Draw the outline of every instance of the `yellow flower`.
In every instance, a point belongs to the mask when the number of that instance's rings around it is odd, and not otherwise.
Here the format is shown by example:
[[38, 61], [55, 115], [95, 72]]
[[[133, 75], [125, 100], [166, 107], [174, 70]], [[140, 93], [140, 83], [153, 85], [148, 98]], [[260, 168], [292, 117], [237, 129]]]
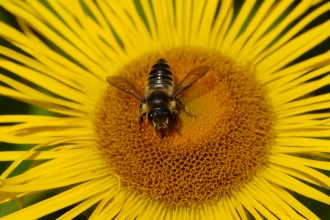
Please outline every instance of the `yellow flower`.
[[[330, 19], [311, 28], [308, 24], [329, 11], [330, 2], [308, 0], [299, 2], [285, 1], [246, 1], [235, 7], [233, 1], [95, 1], [4, 1], [0, 2], [2, 7], [14, 15], [20, 30], [0, 22], [0, 36], [11, 45], [1, 47], [0, 67], [14, 75], [0, 74], [0, 94], [42, 108], [53, 114], [46, 115], [0, 115], [0, 141], [15, 144], [33, 144], [34, 147], [21, 151], [0, 151], [0, 161], [13, 161], [0, 177], [0, 202], [4, 203], [63, 186], [61, 193], [30, 206], [21, 208], [2, 219], [37, 219], [64, 208], [71, 207], [58, 219], [71, 219], [92, 207], [91, 219], [249, 219], [251, 215], [256, 219], [319, 219], [292, 195], [296, 193], [330, 205], [330, 197], [311, 186], [330, 188], [330, 178], [319, 170], [330, 170], [330, 142], [327, 138], [330, 133], [329, 93], [320, 93], [320, 89], [330, 84], [330, 47], [318, 54], [306, 57], [307, 52], [319, 45], [329, 37]], [[180, 94], [180, 98], [197, 117], [190, 117], [180, 110], [178, 133], [173, 128], [163, 140], [158, 139], [154, 126], [143, 123], [139, 133], [137, 111], [139, 100], [108, 85], [105, 78], [110, 75], [126, 76], [140, 90], [144, 89], [151, 66], [162, 56], [170, 65], [176, 85], [194, 66], [210, 66], [209, 72], [189, 89]], [[13, 177], [12, 173], [23, 161], [35, 161], [27, 171]]]

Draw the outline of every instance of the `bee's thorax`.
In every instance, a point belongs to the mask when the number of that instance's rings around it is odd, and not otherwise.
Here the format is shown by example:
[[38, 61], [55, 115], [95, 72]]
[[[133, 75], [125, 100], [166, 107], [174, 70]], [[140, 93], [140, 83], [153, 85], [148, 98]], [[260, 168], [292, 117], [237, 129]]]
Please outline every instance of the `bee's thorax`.
[[163, 91], [153, 91], [149, 96], [147, 102], [152, 108], [157, 108], [166, 107], [169, 101], [169, 96]]

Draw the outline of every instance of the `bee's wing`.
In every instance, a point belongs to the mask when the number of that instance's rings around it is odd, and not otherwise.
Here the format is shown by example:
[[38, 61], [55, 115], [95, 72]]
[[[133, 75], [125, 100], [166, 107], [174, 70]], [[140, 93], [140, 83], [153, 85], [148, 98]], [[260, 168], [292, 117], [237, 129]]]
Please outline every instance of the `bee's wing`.
[[132, 95], [137, 98], [141, 100], [141, 101], [145, 100], [145, 98], [143, 94], [137, 89], [135, 87], [132, 82], [128, 81], [126, 78], [119, 76], [108, 76], [106, 79], [109, 84], [127, 93]]
[[206, 66], [200, 66], [191, 70], [179, 84], [175, 89], [172, 94], [171, 97], [175, 97], [188, 88], [194, 83], [202, 77], [207, 73], [210, 67]]

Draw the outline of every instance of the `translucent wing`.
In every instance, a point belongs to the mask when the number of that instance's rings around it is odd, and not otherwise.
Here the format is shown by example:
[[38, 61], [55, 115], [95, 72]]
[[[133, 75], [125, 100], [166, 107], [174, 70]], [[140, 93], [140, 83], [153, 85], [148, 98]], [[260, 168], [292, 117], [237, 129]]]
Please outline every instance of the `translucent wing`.
[[179, 84], [175, 89], [172, 94], [171, 97], [175, 97], [188, 88], [194, 83], [197, 81], [207, 73], [210, 67], [206, 66], [200, 66], [191, 70]]
[[146, 99], [145, 98], [143, 94], [137, 89], [135, 87], [132, 82], [128, 81], [126, 78], [119, 76], [108, 76], [106, 79], [109, 84], [139, 99], [142, 101]]

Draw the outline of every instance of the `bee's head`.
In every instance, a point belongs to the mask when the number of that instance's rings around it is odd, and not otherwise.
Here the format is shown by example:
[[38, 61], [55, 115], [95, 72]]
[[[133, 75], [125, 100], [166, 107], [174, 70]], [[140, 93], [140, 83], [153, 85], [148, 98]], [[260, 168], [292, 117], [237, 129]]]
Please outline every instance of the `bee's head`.
[[160, 138], [163, 139], [165, 135], [165, 131], [168, 135], [169, 127], [169, 122], [172, 117], [172, 115], [169, 109], [167, 108], [156, 108], [148, 112], [148, 120], [151, 125], [155, 127], [157, 133]]

